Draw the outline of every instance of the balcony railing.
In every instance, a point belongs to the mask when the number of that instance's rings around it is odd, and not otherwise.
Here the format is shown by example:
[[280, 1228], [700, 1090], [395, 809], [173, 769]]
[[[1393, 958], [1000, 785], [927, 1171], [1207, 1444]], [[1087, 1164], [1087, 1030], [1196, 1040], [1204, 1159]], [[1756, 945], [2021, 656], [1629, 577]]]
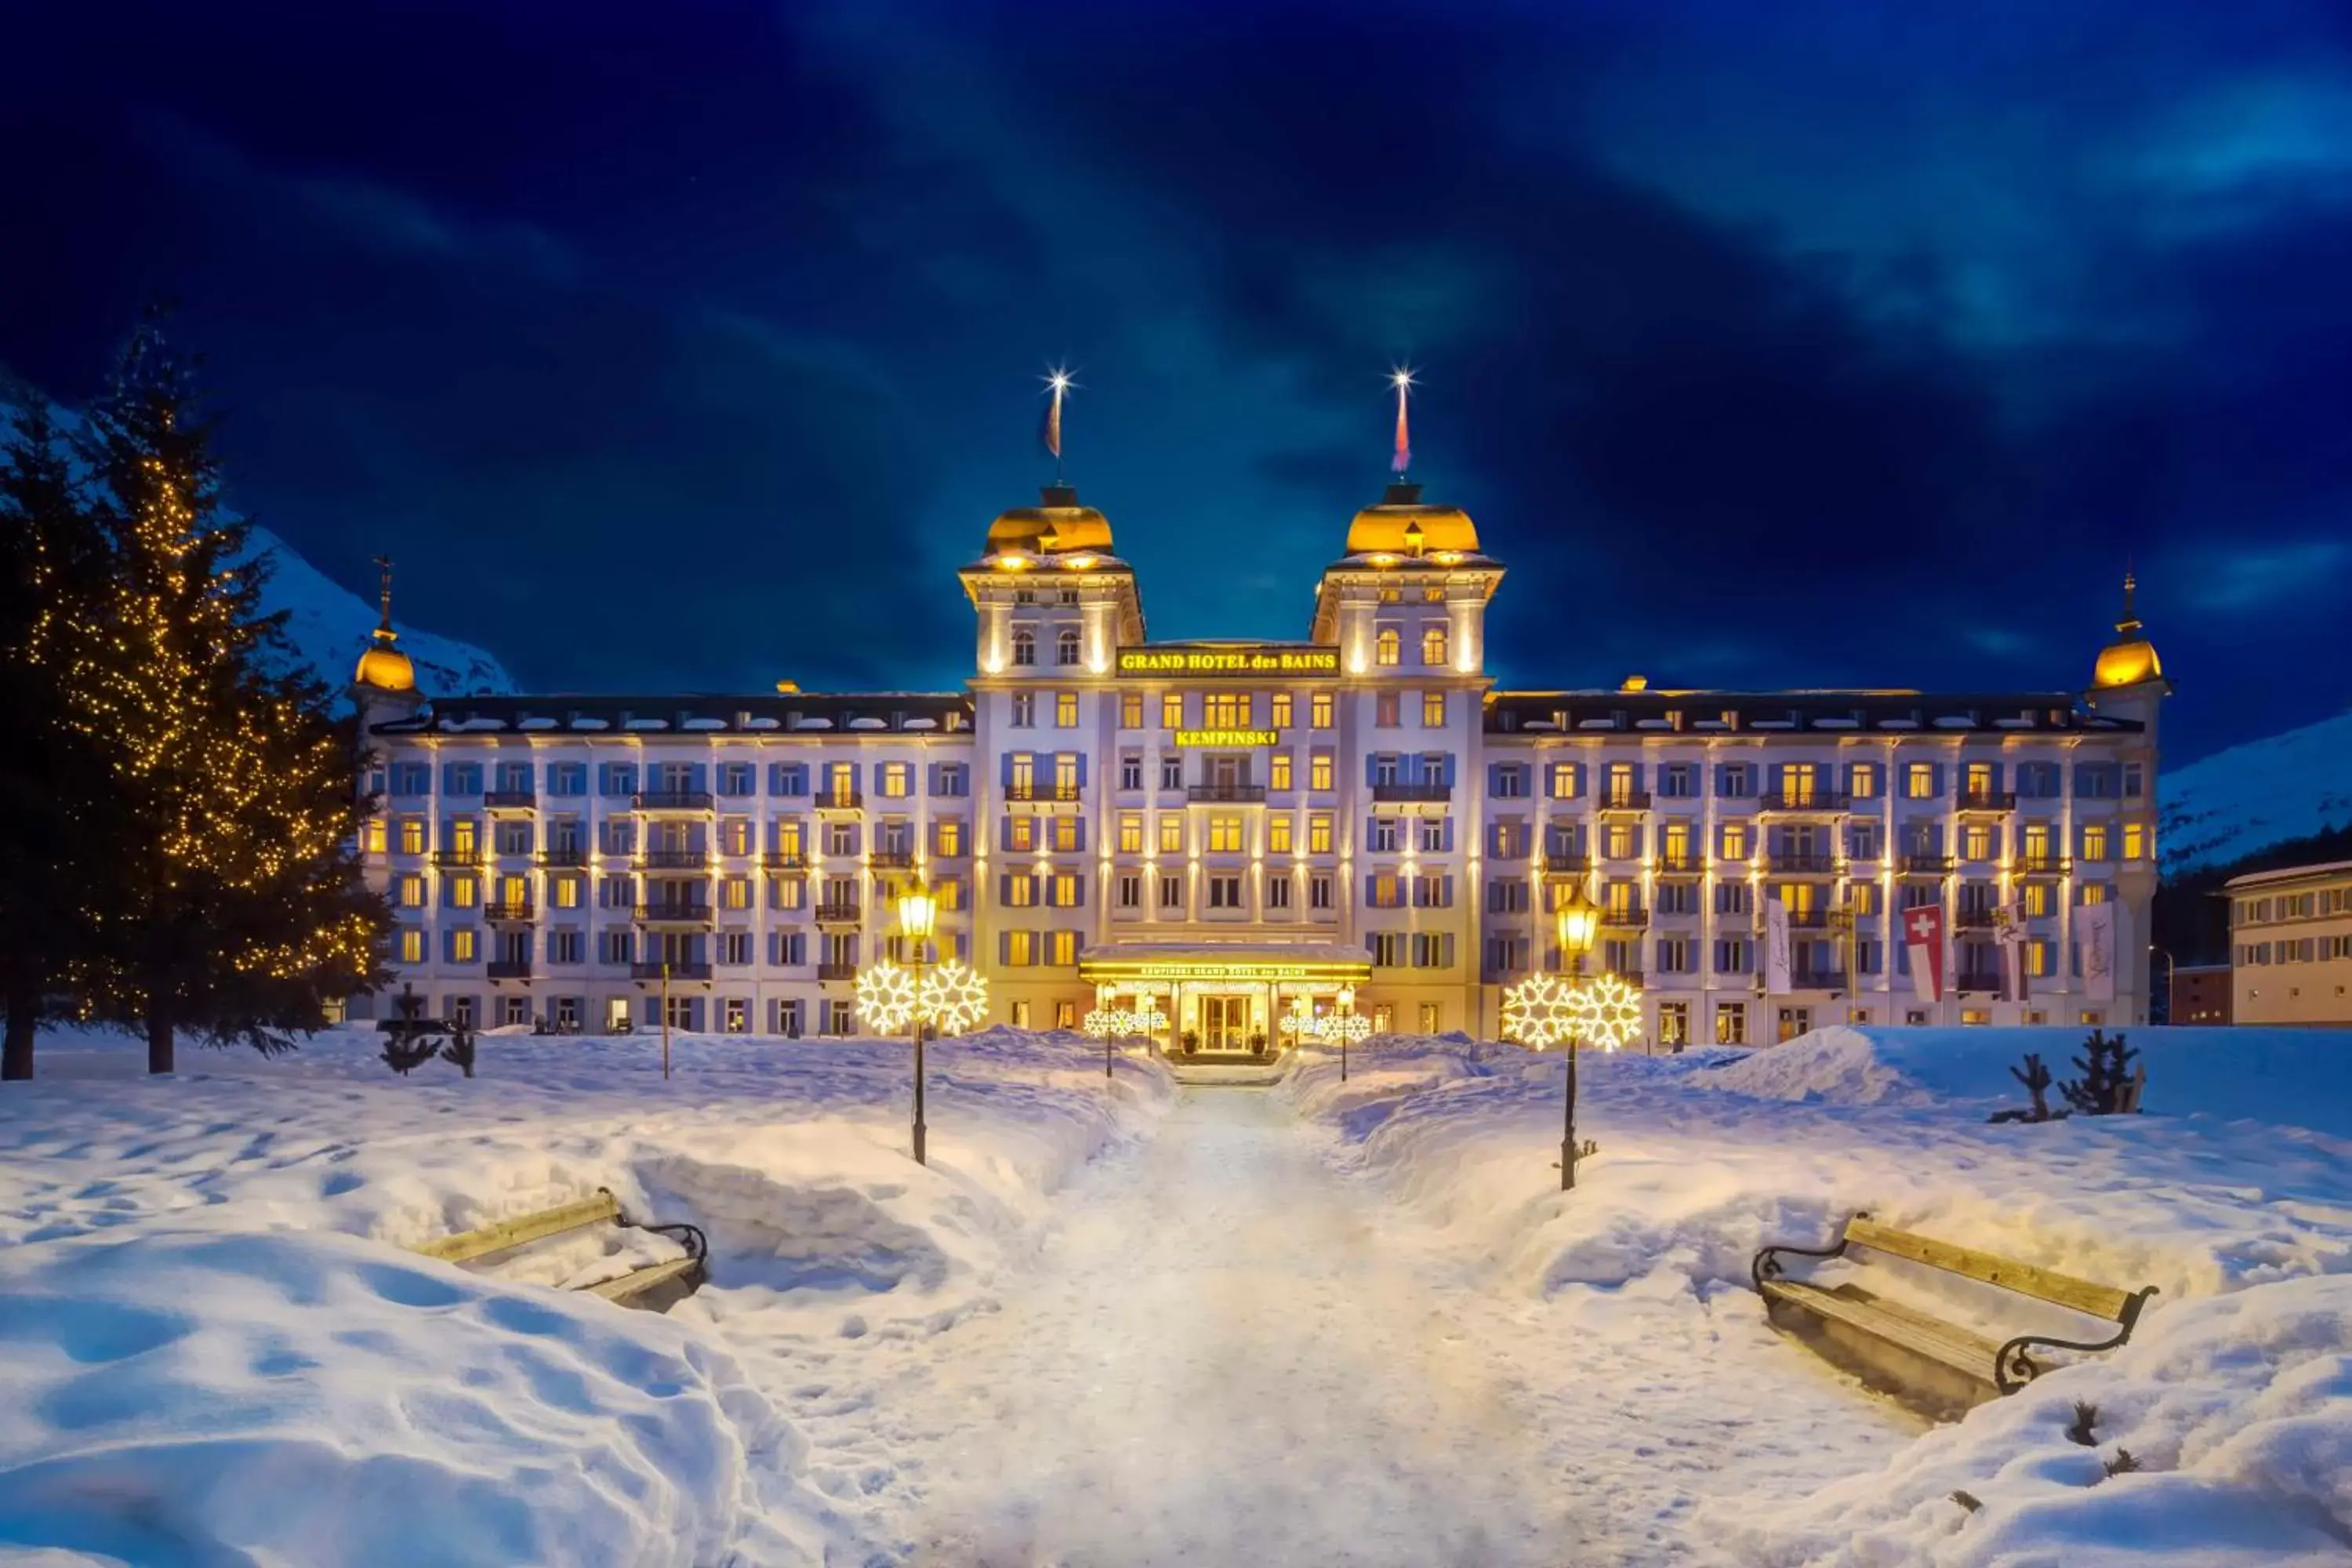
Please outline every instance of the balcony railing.
[[1652, 806], [1651, 792], [1627, 789], [1612, 789], [1601, 792], [1596, 800], [1596, 809], [1604, 812], [1646, 811]]
[[1899, 857], [1899, 870], [1906, 875], [1943, 875], [1951, 873], [1954, 866], [1953, 858], [1948, 855], [1926, 852], [1906, 852]]
[[1767, 792], [1761, 798], [1759, 809], [1769, 812], [1790, 813], [1842, 813], [1850, 809], [1851, 796], [1843, 793], [1801, 789]]
[[1996, 912], [1990, 909], [1974, 910], [1963, 908], [1958, 910], [1955, 917], [1954, 929], [1959, 931], [1980, 931], [1993, 929], [1996, 924]]
[[1838, 858], [1830, 852], [1783, 850], [1768, 851], [1767, 863], [1772, 872], [1822, 874], [1836, 870]]
[[2017, 798], [2014, 792], [1964, 789], [1958, 797], [1957, 809], [1963, 812], [2007, 812], [2014, 809]]
[[712, 979], [712, 966], [708, 961], [675, 961], [667, 963], [656, 961], [648, 963], [635, 963], [631, 965], [632, 980], [642, 982], [658, 982], [666, 978], [676, 981], [707, 981]]
[[2070, 862], [2067, 857], [2046, 855], [2027, 855], [2020, 858], [2016, 866], [2017, 874], [2023, 876], [2063, 876], [2069, 872]]
[[814, 917], [818, 924], [856, 924], [861, 921], [861, 905], [855, 901], [840, 902], [820, 902], [814, 907]]
[[1790, 978], [1791, 991], [1831, 991], [1843, 990], [1847, 987], [1847, 975], [1841, 970], [1792, 970]]
[[639, 904], [635, 907], [635, 919], [641, 923], [707, 923], [714, 917], [715, 908], [705, 900], [661, 900]]
[[655, 790], [636, 793], [633, 797], [634, 809], [643, 812], [667, 812], [671, 811], [707, 812], [714, 809], [715, 798], [709, 791], [681, 790]]
[[707, 851], [698, 849], [645, 850], [638, 858], [639, 867], [651, 869], [681, 870], [708, 868], [709, 857]]
[[486, 809], [492, 811], [527, 811], [536, 809], [536, 792], [524, 790], [520, 791], [489, 791], [484, 797]]
[[870, 867], [878, 869], [909, 869], [917, 864], [917, 854], [912, 848], [877, 848], [870, 852], [868, 858]]
[[1372, 798], [1376, 803], [1450, 803], [1453, 785], [1444, 783], [1412, 782], [1376, 782], [1371, 785]]
[[1660, 874], [1670, 875], [1703, 874], [1707, 868], [1707, 858], [1704, 854], [1661, 855], [1656, 868]]
[[558, 868], [580, 868], [588, 865], [589, 854], [585, 847], [548, 847], [541, 851], [538, 858], [541, 866]]
[[[1836, 912], [1829, 909], [1817, 907], [1809, 909], [1787, 909], [1786, 915], [1789, 928], [1793, 931], [1826, 931], [1838, 929], [1839, 923]], [[1759, 931], [1763, 928], [1760, 921], [1759, 926]]]
[[1591, 857], [1586, 853], [1548, 852], [1543, 858], [1547, 873], [1557, 875], [1575, 875], [1589, 872], [1592, 864]]
[[535, 908], [530, 900], [494, 901], [485, 907], [485, 918], [492, 923], [528, 923], [535, 918]]
[[1005, 797], [1010, 802], [1032, 803], [1044, 802], [1077, 802], [1080, 798], [1080, 787], [1075, 783], [1034, 783], [1024, 784], [1016, 783], [1006, 785]]
[[477, 847], [459, 849], [446, 848], [434, 850], [431, 858], [434, 865], [446, 868], [471, 868], [479, 865], [483, 858], [482, 849]]
[[491, 959], [487, 965], [488, 976], [492, 980], [528, 980], [531, 976], [532, 967], [530, 961], [519, 959]]
[[853, 981], [856, 977], [858, 966], [855, 963], [836, 962], [820, 962], [816, 966], [818, 979], [822, 982]]
[[772, 871], [796, 871], [807, 869], [808, 862], [806, 855], [799, 851], [769, 850], [761, 856], [763, 868]]
[[1601, 928], [1615, 930], [1633, 930], [1646, 929], [1650, 920], [1650, 911], [1645, 908], [1635, 906], [1604, 907], [1599, 911], [1599, 924]]
[[853, 789], [828, 789], [818, 791], [814, 797], [814, 808], [822, 811], [856, 811], [862, 808], [862, 793]]
[[1188, 785], [1186, 794], [1188, 801], [1194, 803], [1253, 804], [1264, 802], [1265, 795], [1265, 786], [1258, 784], [1211, 783]]
[[1962, 971], [1958, 976], [1955, 986], [1956, 991], [1983, 993], [2000, 991], [2003, 984], [2002, 975], [1997, 971]]

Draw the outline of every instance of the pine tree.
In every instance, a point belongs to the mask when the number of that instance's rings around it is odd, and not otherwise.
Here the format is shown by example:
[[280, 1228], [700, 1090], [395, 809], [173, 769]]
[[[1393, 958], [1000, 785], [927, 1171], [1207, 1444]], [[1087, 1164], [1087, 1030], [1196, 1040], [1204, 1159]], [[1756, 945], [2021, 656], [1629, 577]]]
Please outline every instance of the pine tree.
[[89, 652], [110, 565], [105, 538], [80, 488], [46, 400], [30, 392], [0, 427], [0, 731], [11, 738], [0, 759], [0, 1001], [6, 1012], [5, 1046], [0, 1046], [0, 1080], [32, 1078], [38, 1024], [68, 1010], [68, 975], [87, 959], [90, 932], [87, 911], [109, 886], [108, 852], [120, 843], [119, 824], [108, 819], [112, 796], [94, 750], [69, 724], [63, 697], [61, 669]]
[[145, 1030], [151, 1073], [173, 1070], [175, 1036], [184, 1028], [216, 1045], [240, 1038], [267, 1052], [291, 1047], [289, 1033], [322, 1025], [328, 1002], [373, 988], [390, 912], [361, 882], [353, 843], [363, 808], [352, 787], [353, 735], [332, 718], [327, 689], [300, 673], [278, 617], [261, 609], [265, 564], [248, 560], [247, 525], [219, 510], [219, 472], [192, 363], [173, 352], [152, 318], [132, 338], [111, 385], [92, 414], [94, 461], [115, 565], [102, 616], [103, 644], [66, 672], [71, 723], [100, 753], [125, 805], [125, 866], [117, 897], [95, 910], [99, 955], [83, 978], [84, 1001], [93, 1016]]

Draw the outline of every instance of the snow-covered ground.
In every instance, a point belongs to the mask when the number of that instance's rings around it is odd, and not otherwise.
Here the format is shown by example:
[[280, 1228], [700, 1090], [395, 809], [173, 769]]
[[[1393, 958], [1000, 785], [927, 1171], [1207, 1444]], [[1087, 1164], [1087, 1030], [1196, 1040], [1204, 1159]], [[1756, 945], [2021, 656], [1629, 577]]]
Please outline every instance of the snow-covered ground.
[[[178, 1079], [146, 1080], [131, 1045], [45, 1039], [41, 1080], [0, 1090], [0, 1563], [949, 1564], [2265, 1563], [2345, 1561], [2352, 1524], [2352, 1037], [2145, 1030], [2151, 1115], [2032, 1126], [1986, 1124], [2017, 1053], [2038, 1048], [2063, 1076], [2080, 1031], [1832, 1031], [1759, 1053], [1586, 1059], [1583, 1131], [1601, 1143], [1572, 1195], [1556, 1191], [1561, 1062], [1493, 1045], [1394, 1038], [1337, 1058], [1297, 1054], [1277, 1088], [1177, 1087], [1156, 1062], [1123, 1058], [1112, 1081], [1085, 1041], [999, 1031], [936, 1048], [929, 1170], [906, 1158], [906, 1046], [682, 1036], [665, 1083], [656, 1039], [486, 1037], [475, 1081], [437, 1062], [394, 1079], [361, 1031], [326, 1035], [289, 1060], [198, 1055]], [[2162, 1294], [2132, 1344], [1933, 1431], [1768, 1327], [1747, 1271], [1763, 1241], [1823, 1237], [1858, 1207], [1897, 1224]], [[520, 1262], [455, 1268], [398, 1248], [604, 1186], [635, 1214], [709, 1229], [714, 1282], [663, 1317], [541, 1288], [612, 1265], [600, 1242], [553, 1244]], [[2089, 1447], [2065, 1437], [2077, 1399], [2098, 1407]]]

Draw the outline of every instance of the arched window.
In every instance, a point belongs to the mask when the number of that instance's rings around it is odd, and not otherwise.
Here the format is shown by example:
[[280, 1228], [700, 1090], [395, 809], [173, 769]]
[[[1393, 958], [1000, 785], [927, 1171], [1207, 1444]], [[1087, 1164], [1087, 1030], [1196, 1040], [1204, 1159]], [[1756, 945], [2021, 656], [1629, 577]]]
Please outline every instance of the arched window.
[[1015, 628], [1013, 633], [1013, 663], [1016, 666], [1034, 666], [1035, 662], [1035, 639], [1034, 630], [1026, 626]]
[[1443, 625], [1432, 624], [1425, 628], [1422, 639], [1422, 660], [1424, 666], [1443, 668], [1446, 663], [1448, 637], [1446, 628]]
[[1065, 627], [1058, 632], [1056, 641], [1056, 664], [1062, 666], [1077, 666], [1080, 658], [1080, 636], [1077, 628]]
[[1376, 638], [1376, 663], [1381, 666], [1397, 666], [1401, 660], [1401, 639], [1399, 631], [1394, 626], [1384, 626], [1379, 629]]

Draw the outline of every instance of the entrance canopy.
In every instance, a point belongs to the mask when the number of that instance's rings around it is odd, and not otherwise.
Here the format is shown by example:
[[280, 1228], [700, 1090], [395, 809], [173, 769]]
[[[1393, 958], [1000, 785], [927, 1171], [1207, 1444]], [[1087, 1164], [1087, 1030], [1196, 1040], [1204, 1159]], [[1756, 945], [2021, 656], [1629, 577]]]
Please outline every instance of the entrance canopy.
[[1080, 976], [1090, 984], [1124, 988], [1161, 987], [1186, 983], [1258, 984], [1270, 984], [1333, 988], [1368, 983], [1370, 977], [1370, 955], [1363, 948], [1330, 943], [1234, 942], [1117, 942], [1089, 947], [1079, 955]]

